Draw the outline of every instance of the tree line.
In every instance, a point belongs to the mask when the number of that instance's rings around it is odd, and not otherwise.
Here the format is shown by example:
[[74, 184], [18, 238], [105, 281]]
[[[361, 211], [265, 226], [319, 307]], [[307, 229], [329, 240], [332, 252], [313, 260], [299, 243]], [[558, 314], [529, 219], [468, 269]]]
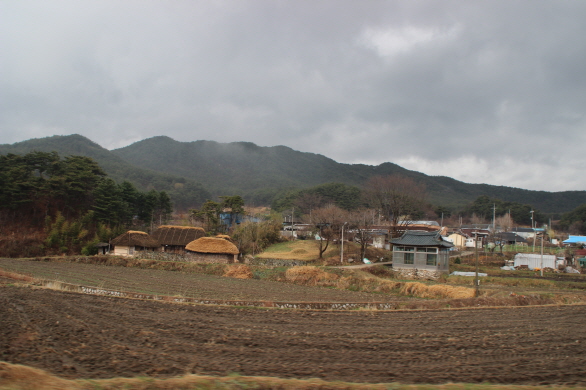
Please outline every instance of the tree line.
[[28, 229], [44, 229], [49, 237], [38, 247], [39, 251], [48, 250], [73, 252], [78, 251], [90, 242], [100, 239], [107, 241], [113, 235], [131, 227], [143, 228], [154, 223], [164, 223], [169, 219], [173, 210], [171, 200], [165, 191], [152, 190], [145, 192], [138, 191], [132, 183], [126, 181], [119, 184], [110, 179], [95, 161], [88, 157], [80, 156], [69, 156], [62, 159], [57, 152], [40, 152], [36, 151], [22, 155], [10, 154], [0, 156], [0, 220], [4, 233]]

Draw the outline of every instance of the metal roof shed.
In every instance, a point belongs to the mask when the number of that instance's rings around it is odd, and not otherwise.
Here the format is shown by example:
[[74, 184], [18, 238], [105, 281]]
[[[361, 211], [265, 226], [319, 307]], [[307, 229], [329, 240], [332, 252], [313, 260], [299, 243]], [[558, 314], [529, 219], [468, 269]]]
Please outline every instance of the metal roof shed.
[[440, 272], [449, 272], [449, 248], [455, 246], [443, 238], [439, 232], [406, 231], [400, 238], [391, 240], [393, 247], [393, 268], [400, 269], [409, 269], [424, 270]]

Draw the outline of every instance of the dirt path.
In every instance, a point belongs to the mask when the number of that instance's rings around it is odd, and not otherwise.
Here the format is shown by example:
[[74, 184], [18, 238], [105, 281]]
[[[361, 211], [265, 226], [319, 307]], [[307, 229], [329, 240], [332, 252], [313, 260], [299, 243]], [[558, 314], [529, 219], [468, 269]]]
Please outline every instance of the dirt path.
[[416, 383], [483, 382], [527, 384], [555, 384], [586, 385], [586, 335], [582, 330], [586, 306], [526, 307], [499, 309], [444, 310], [379, 312], [326, 312], [291, 310], [248, 309], [231, 307], [195, 306], [84, 295], [46, 290], [4, 286], [0, 291], [0, 360], [38, 367], [67, 378], [104, 378], [118, 376], [171, 376], [193, 373], [220, 375], [235, 372], [245, 375], [257, 375], [290, 378], [318, 378], [356, 382], [393, 382]]

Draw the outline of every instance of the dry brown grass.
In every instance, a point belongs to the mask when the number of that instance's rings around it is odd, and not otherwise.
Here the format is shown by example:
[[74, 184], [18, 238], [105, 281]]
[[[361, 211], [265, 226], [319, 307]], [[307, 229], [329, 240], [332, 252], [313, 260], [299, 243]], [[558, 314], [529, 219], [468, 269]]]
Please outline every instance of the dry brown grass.
[[[245, 389], [268, 390], [384, 390], [392, 389], [399, 390], [416, 390], [420, 389], [437, 390], [494, 390], [498, 389], [521, 390], [538, 390], [544, 387], [538, 386], [495, 385], [483, 384], [405, 385], [396, 383], [378, 384], [364, 384], [341, 382], [329, 382], [318, 379], [301, 380], [297, 379], [284, 379], [268, 377], [238, 376], [217, 377], [193, 375], [166, 379], [144, 378], [122, 378], [91, 380], [67, 380], [52, 375], [42, 370], [20, 365], [0, 362], [0, 390], [93, 390], [97, 389], [106, 390], [191, 390], [195, 389], [204, 390], [236, 390]], [[576, 389], [577, 387], [555, 386], [556, 390]]]
[[313, 266], [296, 266], [288, 269], [285, 274], [286, 281], [292, 283], [308, 286], [324, 286], [347, 290], [371, 292], [389, 293], [395, 291], [402, 295], [407, 295], [422, 298], [448, 298], [457, 299], [474, 297], [475, 290], [467, 287], [459, 287], [443, 284], [429, 285], [417, 282], [399, 282], [382, 278], [363, 272], [353, 272], [341, 277], [337, 274], [325, 271], [323, 269]]
[[327, 272], [315, 266], [298, 266], [287, 269], [285, 273], [286, 281], [298, 284], [310, 286], [337, 286], [340, 278], [338, 275]]
[[253, 279], [253, 274], [251, 269], [248, 265], [242, 264], [231, 264], [226, 267], [226, 270], [223, 276], [228, 277], [240, 279]]
[[410, 295], [422, 298], [452, 298], [456, 299], [465, 298], [472, 298], [475, 294], [475, 289], [464, 287], [456, 287], [444, 284], [428, 285], [417, 282], [408, 282], [403, 284], [400, 290], [401, 294], [406, 295]]
[[15, 280], [24, 282], [31, 283], [35, 282], [36, 280], [34, 277], [27, 275], [20, 274], [3, 270], [4, 269], [0, 269], [0, 277], [4, 277]]
[[[290, 241], [276, 244], [268, 248], [262, 253], [256, 256], [258, 258], [281, 259], [286, 260], [296, 260], [309, 261], [318, 259], [319, 255], [319, 249], [318, 251], [319, 242], [314, 240], [297, 240], [295, 241]], [[339, 253], [338, 247], [334, 245], [331, 245], [324, 255], [326, 257], [333, 253]]]

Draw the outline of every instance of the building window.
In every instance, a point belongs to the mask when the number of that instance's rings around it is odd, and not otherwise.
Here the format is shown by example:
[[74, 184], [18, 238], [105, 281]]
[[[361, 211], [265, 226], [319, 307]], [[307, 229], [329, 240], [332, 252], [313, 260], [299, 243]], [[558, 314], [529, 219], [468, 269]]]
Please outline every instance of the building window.
[[436, 266], [437, 264], [437, 254], [433, 254], [429, 253], [427, 255], [426, 265], [431, 266]]
[[414, 264], [414, 253], [405, 253], [404, 256], [404, 264]]

